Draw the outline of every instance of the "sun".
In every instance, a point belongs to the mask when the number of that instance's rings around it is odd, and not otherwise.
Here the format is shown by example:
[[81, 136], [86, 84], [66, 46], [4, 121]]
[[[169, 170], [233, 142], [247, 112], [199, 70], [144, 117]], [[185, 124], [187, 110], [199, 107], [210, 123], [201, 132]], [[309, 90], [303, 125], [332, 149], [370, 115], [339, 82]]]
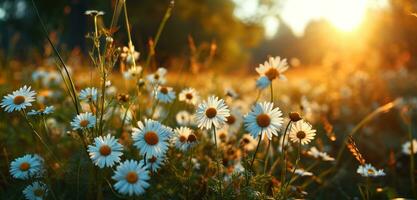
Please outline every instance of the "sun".
[[342, 31], [351, 31], [358, 27], [363, 20], [366, 12], [367, 6], [367, 1], [363, 0], [341, 0], [337, 1], [334, 1], [327, 4], [323, 4], [324, 18], [330, 22], [334, 26], [338, 29]]

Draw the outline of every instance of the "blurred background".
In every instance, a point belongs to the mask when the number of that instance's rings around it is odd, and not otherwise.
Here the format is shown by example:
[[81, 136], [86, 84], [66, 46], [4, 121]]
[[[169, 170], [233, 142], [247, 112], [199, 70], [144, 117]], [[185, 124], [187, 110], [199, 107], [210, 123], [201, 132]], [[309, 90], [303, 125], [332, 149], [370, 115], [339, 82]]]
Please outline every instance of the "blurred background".
[[[268, 55], [274, 56], [278, 55], [290, 59], [292, 65], [320, 65], [336, 56], [340, 59], [365, 65], [369, 59], [376, 59], [380, 67], [396, 68], [401, 67], [415, 68], [417, 19], [412, 13], [417, 12], [416, 1], [397, 0], [237, 0], [177, 0], [172, 16], [166, 26], [157, 49], [157, 59], [160, 64], [169, 67], [175, 64], [175, 60], [189, 59], [192, 53], [198, 51], [197, 59], [211, 53], [215, 48], [215, 54], [211, 67], [228, 71], [252, 69], [265, 59]], [[41, 58], [51, 53], [45, 42], [41, 27], [33, 11], [31, 2], [27, 0], [0, 0], [0, 45], [1, 67], [6, 68], [18, 59], [33, 64], [42, 62]], [[78, 55], [81, 63], [88, 61], [87, 46], [85, 36], [92, 28], [88, 18], [83, 13], [89, 9], [105, 10], [104, 22], [110, 22], [115, 1], [89, 0], [38, 0], [37, 3], [42, 16], [51, 32], [51, 37], [66, 57]], [[142, 56], [146, 54], [148, 40], [154, 36], [169, 2], [168, 0], [144, 0], [140, 1], [127, 1], [131, 24], [134, 44]], [[127, 33], [123, 30], [116, 33], [116, 42], [122, 46], [127, 44]], [[118, 28], [125, 29], [122, 22]]]

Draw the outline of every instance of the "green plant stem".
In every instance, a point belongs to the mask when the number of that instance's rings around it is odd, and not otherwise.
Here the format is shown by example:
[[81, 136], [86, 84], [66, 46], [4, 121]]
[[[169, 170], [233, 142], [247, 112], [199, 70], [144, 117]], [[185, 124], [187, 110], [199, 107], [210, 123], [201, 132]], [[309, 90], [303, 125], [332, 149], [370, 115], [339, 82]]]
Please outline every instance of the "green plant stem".
[[259, 137], [258, 143], [255, 151], [250, 165], [250, 169], [253, 170], [253, 165], [256, 157], [257, 151], [258, 153], [259, 148], [262, 138], [263, 133], [261, 131], [261, 135]]
[[268, 144], [266, 149], [266, 153], [264, 161], [264, 172], [262, 173], [266, 174], [267, 167], [268, 165], [269, 157], [269, 153], [271, 144], [271, 140], [268, 140]]
[[274, 96], [273, 87], [273, 83], [271, 80], [270, 89], [270, 100], [272, 104], [274, 101]]
[[281, 161], [282, 165], [281, 176], [281, 182], [284, 183], [286, 178], [286, 171], [287, 167], [286, 164], [287, 164], [286, 160], [286, 156], [285, 139], [290, 126], [292, 122], [290, 121], [289, 121], [286, 127], [282, 137], [281, 146]]
[[219, 158], [219, 154], [217, 140], [216, 132], [216, 128], [213, 124], [213, 135], [215, 143], [215, 157], [217, 168], [218, 183], [218, 187], [220, 192], [220, 199], [223, 199], [222, 188], [223, 181], [222, 179], [220, 165]]
[[412, 125], [410, 122], [408, 125], [408, 134], [410, 145], [410, 174], [411, 186], [413, 194], [414, 197], [417, 198], [416, 186], [414, 172], [415, 171], [414, 156], [413, 152], [414, 148], [413, 140], [412, 129]]
[[300, 161], [301, 149], [301, 141], [300, 139], [298, 146], [297, 158], [294, 167], [293, 165], [293, 169], [287, 182], [282, 184], [284, 184], [283, 192], [284, 194], [284, 199], [288, 198], [286, 197], [286, 193], [287, 189], [290, 184], [291, 182], [292, 184], [292, 179], [295, 173], [295, 171], [298, 167], [299, 161]]

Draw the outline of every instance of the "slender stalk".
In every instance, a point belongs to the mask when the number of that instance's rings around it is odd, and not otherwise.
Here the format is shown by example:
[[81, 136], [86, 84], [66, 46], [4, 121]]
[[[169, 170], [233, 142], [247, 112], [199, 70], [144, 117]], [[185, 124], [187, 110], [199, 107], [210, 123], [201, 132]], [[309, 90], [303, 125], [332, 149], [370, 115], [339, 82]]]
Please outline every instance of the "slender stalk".
[[263, 133], [261, 131], [261, 135], [259, 137], [258, 143], [255, 151], [251, 162], [250, 169], [252, 170], [255, 158], [256, 158], [256, 155], [258, 151], [262, 138]]
[[285, 144], [285, 139], [290, 126], [292, 122], [293, 121], [289, 121], [287, 125], [283, 134], [281, 145], [281, 160], [282, 164], [281, 177], [281, 182], [284, 183], [286, 178], [286, 172], [287, 168], [286, 164], [287, 164], [286, 158], [286, 154], [285, 149], [286, 151]]
[[301, 139], [299, 142], [298, 148], [297, 157], [294, 167], [293, 165], [293, 169], [289, 178], [287, 182], [288, 183], [283, 183], [284, 185], [283, 191], [284, 195], [284, 199], [286, 199], [286, 192], [288, 187], [292, 181], [292, 179], [295, 173], [295, 171], [298, 167], [299, 161], [300, 161], [301, 149]]
[[271, 140], [268, 140], [268, 144], [266, 149], [266, 153], [264, 161], [264, 171], [263, 173], [265, 174], [267, 169], [269, 158], [268, 156], [269, 154], [271, 144]]
[[366, 191], [366, 200], [369, 200], [370, 198], [370, 178], [368, 177], [366, 177], [366, 187], [365, 185], [366, 189], [365, 187]]
[[192, 163], [193, 152], [193, 148], [190, 149], [189, 162], [189, 166], [188, 170], [189, 174], [188, 173], [187, 188], [187, 199], [190, 199], [191, 185], [191, 180], [193, 168]]
[[218, 147], [216, 133], [216, 128], [213, 124], [213, 135], [215, 143], [215, 157], [217, 168], [218, 184], [218, 186], [220, 193], [221, 200], [223, 198], [222, 189], [222, 179], [220, 166], [219, 157]]
[[274, 97], [273, 86], [273, 82], [271, 82], [270, 87], [270, 100], [272, 104], [274, 101]]
[[123, 3], [124, 14], [126, 26], [128, 38], [128, 43], [129, 51], [128, 51], [132, 58], [133, 66], [134, 67], [136, 67], [136, 61], [134, 57], [133, 44], [131, 36], [131, 31], [129, 22], [128, 18], [126, 2]]
[[414, 197], [416, 197], [417, 198], [416, 186], [414, 172], [415, 171], [414, 156], [413, 152], [414, 148], [413, 140], [412, 129], [412, 125], [410, 122], [408, 125], [408, 134], [410, 145], [410, 174], [411, 186]]
[[105, 90], [106, 76], [107, 76], [106, 72], [103, 72], [102, 83], [101, 88], [102, 86], [101, 97], [101, 104], [100, 119], [100, 123], [99, 132], [101, 136], [103, 133], [104, 122], [103, 119], [105, 108]]

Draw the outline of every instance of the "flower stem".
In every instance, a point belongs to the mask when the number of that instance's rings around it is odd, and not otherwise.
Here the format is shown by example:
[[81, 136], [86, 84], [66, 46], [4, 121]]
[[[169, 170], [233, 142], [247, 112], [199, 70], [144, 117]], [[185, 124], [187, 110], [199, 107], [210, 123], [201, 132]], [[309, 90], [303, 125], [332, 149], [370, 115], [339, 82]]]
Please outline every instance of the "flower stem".
[[223, 198], [222, 191], [222, 178], [220, 172], [220, 165], [219, 160], [218, 149], [216, 133], [216, 127], [214, 127], [213, 130], [213, 135], [215, 142], [215, 157], [217, 168], [218, 181], [218, 185], [220, 193], [220, 198], [221, 196], [220, 200], [221, 199]]
[[252, 170], [255, 158], [256, 158], [256, 155], [258, 151], [262, 138], [262, 132], [261, 135], [259, 137], [258, 143], [255, 151], [251, 162], [250, 169]]
[[271, 144], [271, 140], [268, 140], [268, 144], [266, 149], [266, 153], [264, 161], [264, 173], [265, 175], [267, 168], [269, 159], [268, 155], [269, 157], [269, 153]]
[[270, 100], [272, 104], [274, 101], [273, 85], [273, 84], [272, 80], [271, 82], [270, 87], [270, 96], [271, 94]]
[[287, 168], [286, 163], [287, 165], [286, 158], [286, 154], [285, 149], [286, 151], [285, 144], [285, 139], [288, 131], [291, 124], [291, 121], [289, 121], [286, 127], [282, 137], [281, 148], [281, 159], [282, 165], [281, 178], [281, 182], [283, 183], [285, 182], [286, 174], [286, 170]]

